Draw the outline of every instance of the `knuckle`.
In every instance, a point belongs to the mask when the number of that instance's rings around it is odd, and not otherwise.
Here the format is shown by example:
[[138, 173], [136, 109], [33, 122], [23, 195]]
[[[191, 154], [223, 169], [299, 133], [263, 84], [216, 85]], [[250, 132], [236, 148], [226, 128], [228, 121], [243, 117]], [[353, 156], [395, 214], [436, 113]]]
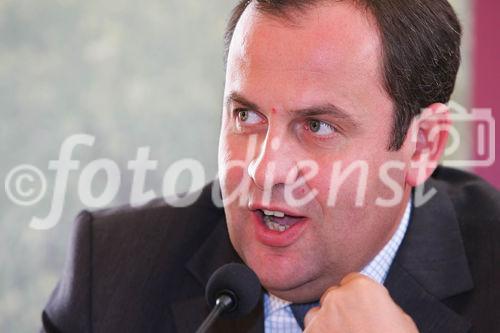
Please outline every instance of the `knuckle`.
[[352, 281], [357, 279], [362, 274], [354, 272], [348, 274], [341, 280], [340, 285], [344, 285], [350, 283]]
[[334, 299], [336, 298], [332, 296], [337, 293], [338, 289], [338, 286], [332, 286], [325, 291], [320, 300], [320, 303], [321, 305], [329, 303]]
[[376, 284], [376, 282], [375, 282], [369, 278], [363, 275], [359, 275], [358, 277], [350, 282], [350, 284], [354, 289], [362, 291], [363, 290], [368, 289], [372, 289]]
[[315, 308], [310, 309], [306, 314], [304, 318], [304, 322], [307, 327], [313, 319], [317, 316], [320, 309], [317, 307], [313, 307]]
[[380, 289], [385, 289], [383, 286], [374, 280], [368, 277], [363, 275], [357, 281], [357, 283], [360, 288], [367, 289], [377, 290]]

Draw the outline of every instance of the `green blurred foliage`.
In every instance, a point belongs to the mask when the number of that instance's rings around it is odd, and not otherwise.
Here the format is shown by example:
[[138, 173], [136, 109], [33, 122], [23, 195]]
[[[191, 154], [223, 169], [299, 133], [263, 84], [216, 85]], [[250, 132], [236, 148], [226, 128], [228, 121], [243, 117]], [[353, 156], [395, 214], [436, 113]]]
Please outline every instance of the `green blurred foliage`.
[[61, 222], [49, 231], [37, 231], [28, 227], [32, 216], [46, 217], [50, 208], [55, 171], [48, 170], [48, 161], [58, 159], [60, 145], [69, 135], [84, 133], [97, 137], [93, 147], [80, 146], [75, 149], [74, 158], [81, 160], [81, 169], [95, 158], [108, 158], [117, 162], [122, 172], [122, 183], [114, 204], [128, 203], [130, 194], [131, 172], [127, 170], [127, 161], [135, 159], [138, 147], [151, 147], [150, 159], [159, 161], [157, 171], [148, 173], [146, 190], [151, 189], [160, 197], [164, 173], [173, 162], [182, 158], [194, 158], [202, 162], [207, 174], [207, 181], [215, 177], [218, 133], [224, 75], [223, 60], [223, 32], [230, 10], [236, 1], [162, 0], [132, 1], [128, 0], [88, 1], [58, 0], [1, 0], [0, 5], [0, 151], [1, 155], [0, 172], [3, 179], [12, 168], [20, 164], [30, 163], [45, 172], [49, 191], [41, 202], [31, 207], [18, 207], [8, 199], [4, 191], [0, 191], [0, 332], [35, 332], [40, 325], [40, 314], [61, 272], [72, 222], [79, 210], [83, 209], [77, 190], [79, 171], [71, 171]]

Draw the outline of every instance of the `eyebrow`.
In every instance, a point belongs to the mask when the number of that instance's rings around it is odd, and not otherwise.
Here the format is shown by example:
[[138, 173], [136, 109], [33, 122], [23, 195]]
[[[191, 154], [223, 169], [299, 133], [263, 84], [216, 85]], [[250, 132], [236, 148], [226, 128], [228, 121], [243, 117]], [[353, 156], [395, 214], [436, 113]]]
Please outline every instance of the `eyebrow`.
[[[290, 115], [304, 117], [311, 117], [323, 115], [329, 115], [342, 120], [350, 124], [354, 127], [358, 127], [358, 123], [351, 115], [341, 108], [335, 105], [330, 103], [300, 109], [287, 111]], [[228, 109], [231, 102], [235, 102], [255, 111], [260, 112], [258, 105], [250, 101], [246, 98], [236, 92], [232, 92], [226, 99], [226, 105]]]
[[240, 104], [252, 110], [260, 112], [259, 108], [257, 104], [251, 102], [247, 99], [241, 95], [235, 92], [232, 92], [227, 98], [225, 103], [227, 108], [228, 109], [229, 109], [229, 105], [231, 102], [235, 102]]

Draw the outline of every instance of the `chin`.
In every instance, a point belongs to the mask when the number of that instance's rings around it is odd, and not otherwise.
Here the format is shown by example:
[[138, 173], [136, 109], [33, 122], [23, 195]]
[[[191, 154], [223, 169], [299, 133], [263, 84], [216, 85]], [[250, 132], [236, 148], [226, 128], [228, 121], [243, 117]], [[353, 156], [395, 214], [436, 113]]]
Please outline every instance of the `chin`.
[[282, 280], [272, 277], [267, 280], [265, 279], [263, 280], [262, 285], [267, 291], [277, 297], [290, 302], [299, 303], [305, 303], [318, 300], [320, 298], [321, 292], [317, 292], [315, 288], [311, 288], [308, 282], [307, 283], [308, 279], [303, 276], [301, 277], [294, 275], [294, 280]]
[[295, 289], [300, 287], [309, 280], [307, 272], [304, 270], [297, 259], [292, 257], [288, 258], [283, 255], [269, 254], [257, 254], [253, 255], [249, 255], [245, 256], [245, 261], [250, 268], [257, 274], [261, 283], [265, 289], [275, 294], [287, 293]]

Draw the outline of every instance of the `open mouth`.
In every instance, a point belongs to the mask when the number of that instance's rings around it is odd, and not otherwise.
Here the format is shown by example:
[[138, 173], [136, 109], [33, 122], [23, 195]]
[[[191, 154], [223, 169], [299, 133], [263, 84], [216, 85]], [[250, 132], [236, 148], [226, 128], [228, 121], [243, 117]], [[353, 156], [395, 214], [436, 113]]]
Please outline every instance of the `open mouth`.
[[265, 226], [270, 230], [282, 233], [286, 231], [296, 224], [305, 218], [301, 216], [294, 216], [288, 215], [283, 212], [278, 211], [262, 210], [256, 210], [260, 215]]

